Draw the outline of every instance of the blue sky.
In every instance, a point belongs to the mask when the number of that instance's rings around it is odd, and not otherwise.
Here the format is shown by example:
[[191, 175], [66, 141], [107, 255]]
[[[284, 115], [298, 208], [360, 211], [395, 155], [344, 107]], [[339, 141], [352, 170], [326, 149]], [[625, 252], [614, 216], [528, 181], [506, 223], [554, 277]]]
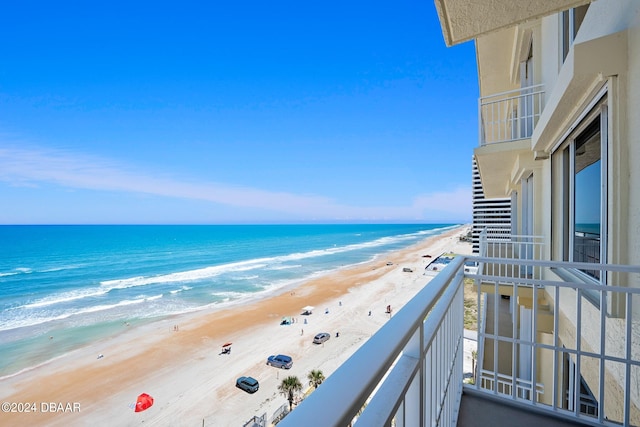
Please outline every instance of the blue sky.
[[471, 155], [477, 143], [477, 76], [473, 43], [446, 48], [432, 0], [389, 2], [112, 2], [90, 5], [86, 2], [10, 2], [2, 6], [0, 25], [0, 224], [79, 223], [224, 223], [373, 222], [462, 222], [471, 220]]

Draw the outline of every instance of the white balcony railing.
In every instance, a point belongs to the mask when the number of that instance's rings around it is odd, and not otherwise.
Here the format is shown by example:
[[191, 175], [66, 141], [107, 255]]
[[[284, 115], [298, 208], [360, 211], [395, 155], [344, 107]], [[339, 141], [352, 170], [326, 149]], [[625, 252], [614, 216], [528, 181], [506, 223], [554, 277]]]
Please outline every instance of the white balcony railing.
[[[481, 257], [496, 258], [522, 259], [529, 260], [540, 260], [545, 258], [544, 249], [544, 241], [542, 236], [524, 235], [513, 235], [504, 229], [496, 229], [484, 228], [480, 234], [479, 239], [479, 253]], [[519, 278], [528, 278], [541, 279], [542, 275], [542, 269], [521, 265], [515, 262], [509, 264], [499, 263], [497, 264], [489, 262], [481, 265], [479, 270], [494, 276], [506, 276], [510, 281]]]
[[498, 394], [508, 397], [514, 395], [521, 399], [532, 400], [532, 393], [536, 393], [535, 400], [539, 400], [544, 393], [544, 388], [543, 384], [539, 383], [534, 384], [531, 380], [526, 380], [518, 379], [514, 389], [512, 378], [506, 375], [482, 369], [478, 371], [479, 375], [479, 386], [481, 389], [493, 391]]
[[479, 98], [479, 106], [480, 146], [489, 144], [512, 141], [530, 138], [544, 107], [544, 91], [542, 85], [537, 85], [483, 97]]
[[[541, 409], [591, 425], [640, 425], [640, 286], [640, 266], [627, 266], [543, 261], [523, 258], [478, 258], [484, 269], [475, 278], [479, 300], [478, 341], [479, 379], [472, 388], [502, 398]], [[607, 286], [584, 274], [583, 270], [596, 271], [609, 281]], [[533, 271], [533, 274], [522, 275], [521, 271]], [[506, 294], [508, 299], [500, 298]]]
[[392, 426], [454, 425], [462, 392], [463, 356], [463, 257], [454, 260], [396, 314], [349, 359], [278, 425], [287, 426], [345, 426], [353, 424], [360, 426]]
[[[462, 392], [486, 394], [526, 410], [547, 412], [588, 425], [640, 425], [640, 267], [596, 264], [555, 262], [525, 259], [458, 256], [410, 301], [318, 388], [278, 424], [284, 426], [456, 426]], [[478, 323], [478, 369], [474, 384], [463, 384], [463, 320], [464, 314], [463, 285], [465, 277], [476, 283]], [[464, 274], [465, 261], [475, 261], [482, 265], [503, 265], [493, 271], [505, 274], [488, 274], [486, 268], [477, 274]], [[578, 273], [586, 267], [600, 271], [610, 284], [605, 287]], [[510, 272], [536, 270], [541, 274], [510, 277]], [[512, 287], [509, 300], [498, 296], [505, 286]], [[568, 281], [556, 272], [576, 272], [574, 280]], [[509, 265], [519, 265], [519, 269], [508, 269]]]

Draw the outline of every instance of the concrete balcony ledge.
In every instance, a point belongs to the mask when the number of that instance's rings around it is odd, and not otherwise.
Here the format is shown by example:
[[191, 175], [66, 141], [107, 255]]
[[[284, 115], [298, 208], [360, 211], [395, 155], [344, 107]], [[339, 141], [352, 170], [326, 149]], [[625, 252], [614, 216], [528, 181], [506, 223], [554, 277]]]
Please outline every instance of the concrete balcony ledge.
[[473, 39], [485, 34], [491, 33], [503, 28], [509, 27], [583, 4], [589, 3], [589, 0], [540, 0], [533, 2], [525, 0], [512, 0], [508, 1], [502, 0], [483, 1], [463, 0], [435, 0], [436, 5], [445, 41], [449, 46]]
[[528, 165], [532, 163], [534, 159], [534, 155], [530, 148], [532, 143], [530, 139], [519, 140], [488, 145], [476, 148], [474, 152], [482, 182], [483, 191], [485, 198], [501, 198], [508, 197], [511, 192], [511, 184], [515, 176], [521, 176], [521, 170], [514, 170], [522, 165]]
[[457, 427], [495, 426], [508, 427], [537, 427], [541, 426], [550, 427], [565, 427], [590, 426], [573, 419], [566, 419], [559, 414], [555, 415], [537, 410], [534, 406], [514, 403], [501, 398], [494, 398], [489, 394], [465, 389], [462, 396], [459, 415], [458, 415]]

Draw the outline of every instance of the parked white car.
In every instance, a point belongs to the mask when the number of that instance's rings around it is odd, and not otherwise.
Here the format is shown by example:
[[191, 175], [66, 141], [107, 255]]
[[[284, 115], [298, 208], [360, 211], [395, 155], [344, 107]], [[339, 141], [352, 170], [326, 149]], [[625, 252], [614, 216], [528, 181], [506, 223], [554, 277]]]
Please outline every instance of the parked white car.
[[316, 334], [313, 340], [313, 343], [318, 344], [324, 343], [325, 342], [330, 339], [330, 334], [325, 332], [320, 333]]

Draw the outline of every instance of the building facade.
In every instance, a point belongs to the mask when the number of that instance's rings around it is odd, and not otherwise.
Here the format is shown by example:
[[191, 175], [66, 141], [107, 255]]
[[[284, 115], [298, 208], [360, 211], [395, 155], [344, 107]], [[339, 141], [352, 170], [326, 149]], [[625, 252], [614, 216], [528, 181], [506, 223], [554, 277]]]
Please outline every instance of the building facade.
[[480, 236], [483, 230], [489, 229], [501, 234], [510, 235], [514, 233], [511, 227], [512, 203], [511, 198], [494, 198], [490, 199], [485, 197], [475, 155], [472, 160], [472, 182], [473, 212], [472, 235], [472, 245], [474, 254], [479, 254], [480, 248]]
[[[436, 0], [445, 39], [448, 45], [475, 39], [480, 92], [479, 113], [479, 144], [474, 153], [485, 197], [510, 200], [513, 211], [511, 233], [539, 240], [539, 251], [525, 258], [574, 263], [575, 268], [550, 268], [542, 270], [540, 280], [565, 280], [584, 284], [584, 291], [562, 289], [554, 293], [544, 292], [504, 291], [513, 317], [513, 346], [519, 339], [534, 336], [537, 343], [553, 342], [568, 350], [558, 361], [557, 353], [523, 349], [511, 360], [499, 360], [498, 344], [487, 339], [482, 363], [487, 370], [540, 383], [539, 401], [609, 420], [628, 420], [629, 424], [640, 425], [640, 376], [637, 367], [617, 361], [640, 352], [640, 304], [632, 297], [622, 298], [618, 293], [592, 291], [604, 286], [640, 288], [639, 275], [602, 269], [601, 265], [639, 265], [640, 257], [640, 167], [640, 96], [640, 2], [632, 0], [572, 0], [475, 2], [471, 0]], [[496, 245], [485, 256], [520, 257], [511, 247]], [[531, 358], [537, 359], [535, 378], [531, 378]], [[498, 285], [482, 287], [488, 292], [500, 293]], [[603, 400], [607, 399], [607, 414], [599, 414]], [[631, 395], [627, 409], [623, 405], [625, 395]], [[558, 390], [550, 391], [548, 385], [558, 383]], [[552, 372], [544, 367], [561, 366]], [[520, 277], [532, 277], [526, 270]]]

